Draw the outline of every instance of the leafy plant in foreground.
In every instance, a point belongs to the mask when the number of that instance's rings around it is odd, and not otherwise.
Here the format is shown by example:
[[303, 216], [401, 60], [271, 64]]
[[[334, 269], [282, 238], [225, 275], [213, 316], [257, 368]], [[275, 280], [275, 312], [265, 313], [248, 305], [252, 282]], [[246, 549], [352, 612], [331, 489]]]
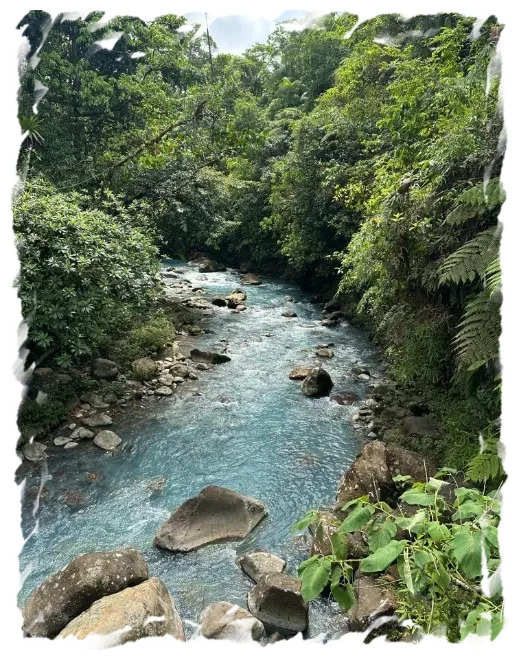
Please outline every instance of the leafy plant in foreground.
[[[399, 496], [403, 506], [393, 510], [385, 501], [371, 502], [367, 495], [348, 502], [341, 510], [349, 512], [331, 536], [332, 554], [325, 556], [316, 554], [300, 564], [298, 571], [302, 584], [302, 595], [306, 602], [317, 598], [327, 587], [344, 611], [348, 611], [356, 602], [353, 580], [356, 570], [360, 574], [381, 574], [394, 564], [399, 577], [395, 584], [398, 603], [397, 614], [399, 621], [413, 621], [413, 632], [436, 633], [446, 630], [449, 641], [458, 641], [470, 633], [487, 634], [494, 640], [503, 626], [503, 604], [496, 571], [500, 562], [497, 532], [500, 516], [500, 500], [496, 491], [485, 494], [474, 488], [460, 487], [454, 489], [453, 503], [441, 492], [449, 486], [441, 477], [450, 471], [446, 468], [426, 483], [415, 483]], [[370, 554], [360, 559], [349, 556], [349, 534], [359, 531], [367, 542]], [[292, 528], [299, 531], [314, 524], [316, 537], [323, 532], [321, 514], [317, 511], [311, 511]], [[486, 566], [491, 577], [491, 594], [485, 595], [480, 584]], [[404, 485], [411, 477], [397, 476], [394, 480]]]

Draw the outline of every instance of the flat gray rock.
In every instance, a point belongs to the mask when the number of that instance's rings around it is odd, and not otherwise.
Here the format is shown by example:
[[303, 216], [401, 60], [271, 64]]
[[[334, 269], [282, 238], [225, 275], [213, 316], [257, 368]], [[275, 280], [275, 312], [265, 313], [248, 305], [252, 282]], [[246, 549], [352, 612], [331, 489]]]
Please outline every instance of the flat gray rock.
[[238, 558], [237, 563], [248, 576], [257, 583], [262, 575], [269, 573], [283, 572], [285, 568], [286, 564], [285, 560], [275, 554], [260, 551], [249, 553]]
[[213, 543], [239, 540], [245, 538], [250, 532], [267, 514], [267, 509], [262, 502], [222, 487], [211, 485], [201, 490], [199, 494], [185, 501], [159, 529], [154, 540], [155, 545], [174, 552], [188, 552]]

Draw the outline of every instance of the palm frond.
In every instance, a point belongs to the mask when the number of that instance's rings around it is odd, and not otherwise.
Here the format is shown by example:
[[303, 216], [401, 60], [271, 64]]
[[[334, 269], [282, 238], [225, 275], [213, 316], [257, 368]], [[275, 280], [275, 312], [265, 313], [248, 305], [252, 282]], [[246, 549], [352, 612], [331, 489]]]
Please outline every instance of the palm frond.
[[465, 191], [459, 196], [457, 205], [448, 215], [446, 220], [449, 224], [456, 225], [461, 224], [480, 215], [482, 215], [498, 207], [504, 202], [506, 197], [499, 178], [496, 178], [490, 180], [487, 184], [481, 183]]
[[438, 271], [440, 285], [446, 283], [463, 284], [472, 282], [478, 278], [483, 278], [490, 264], [498, 259], [500, 238], [501, 231], [499, 227], [493, 227], [479, 233], [476, 237], [466, 243], [443, 261]]

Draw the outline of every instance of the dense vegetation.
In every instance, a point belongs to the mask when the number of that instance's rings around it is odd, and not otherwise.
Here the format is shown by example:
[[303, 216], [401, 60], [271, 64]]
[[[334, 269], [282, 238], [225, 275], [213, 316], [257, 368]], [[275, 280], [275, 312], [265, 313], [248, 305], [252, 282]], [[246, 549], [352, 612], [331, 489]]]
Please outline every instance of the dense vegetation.
[[[163, 317], [156, 305], [158, 254], [186, 257], [197, 251], [209, 252], [221, 261], [290, 278], [327, 299], [335, 294], [351, 320], [366, 328], [384, 352], [389, 374], [399, 385], [427, 399], [442, 428], [442, 437], [428, 449], [438, 463], [467, 471], [465, 476], [480, 485], [501, 478], [502, 468], [497, 454], [500, 410], [499, 345], [500, 324], [499, 211], [504, 199], [499, 178], [505, 148], [499, 104], [499, 74], [493, 57], [502, 27], [492, 16], [476, 32], [473, 19], [453, 14], [414, 17], [380, 16], [356, 26], [357, 16], [331, 13], [303, 31], [280, 25], [267, 40], [238, 55], [219, 54], [210, 35], [186, 26], [184, 18], [168, 14], [148, 23], [132, 17], [120, 17], [103, 24], [101, 11], [79, 20], [52, 19], [37, 9], [20, 21], [30, 46], [20, 71], [19, 120], [24, 135], [18, 165], [26, 186], [15, 195], [14, 218], [21, 263], [19, 291], [33, 355], [43, 363], [70, 366], [99, 353], [127, 361], [157, 345], [171, 330], [175, 319]], [[406, 559], [399, 569], [408, 587], [420, 555], [429, 551], [447, 571], [469, 578], [463, 558], [456, 556], [456, 540], [468, 523], [454, 523], [462, 506], [492, 508], [491, 496], [461, 492], [453, 509], [436, 499], [434, 506], [448, 510], [448, 549], [429, 532], [439, 511], [426, 508], [423, 529], [412, 544], [398, 546]], [[451, 590], [451, 586], [426, 571], [416, 590]], [[326, 573], [337, 591], [351, 578], [347, 570], [338, 582]], [[473, 614], [482, 604], [473, 600], [466, 605]], [[388, 530], [400, 522], [387, 518]], [[479, 453], [481, 431], [485, 450]]]

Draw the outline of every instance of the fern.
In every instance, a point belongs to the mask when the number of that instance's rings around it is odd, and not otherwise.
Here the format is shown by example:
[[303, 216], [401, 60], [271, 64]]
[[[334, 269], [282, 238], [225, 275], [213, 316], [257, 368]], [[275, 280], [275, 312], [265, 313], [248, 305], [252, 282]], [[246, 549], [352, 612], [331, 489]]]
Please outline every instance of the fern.
[[488, 268], [498, 259], [501, 229], [494, 227], [481, 232], [473, 239], [466, 243], [443, 261], [439, 269], [439, 285], [447, 283], [462, 284], [473, 282], [477, 278], [484, 278]]
[[492, 434], [484, 439], [484, 446], [483, 450], [469, 461], [465, 474], [466, 479], [476, 483], [483, 483], [504, 475], [504, 470], [502, 462], [498, 452], [498, 446], [499, 440], [498, 436]]
[[505, 200], [505, 194], [502, 188], [499, 178], [490, 179], [486, 187], [483, 182], [463, 192], [458, 199], [458, 204], [447, 216], [446, 221], [450, 224], [454, 225], [461, 224], [480, 215], [484, 214], [499, 207]]

